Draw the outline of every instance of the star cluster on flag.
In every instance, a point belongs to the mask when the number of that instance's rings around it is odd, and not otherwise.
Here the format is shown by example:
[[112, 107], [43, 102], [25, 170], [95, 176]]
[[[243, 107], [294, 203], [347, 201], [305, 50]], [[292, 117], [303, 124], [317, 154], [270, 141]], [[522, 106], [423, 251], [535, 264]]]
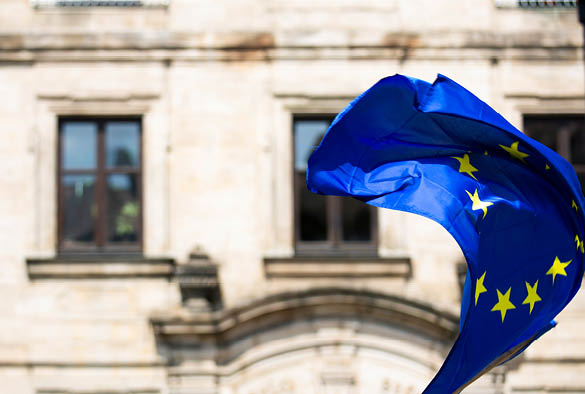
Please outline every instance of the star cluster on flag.
[[[527, 305], [528, 315], [531, 315], [536, 303], [542, 301], [542, 299], [538, 292], [538, 285], [540, 278], [536, 279], [532, 278], [532, 285], [528, 281], [524, 281], [525, 289], [519, 284], [510, 285], [505, 292], [494, 284], [494, 288], [490, 290], [486, 286], [489, 281], [489, 276], [486, 283], [487, 269], [479, 277], [475, 278], [474, 291], [474, 305], [477, 307], [481, 295], [494, 290], [497, 295], [497, 301], [490, 310], [492, 312], [500, 312], [501, 316], [501, 322], [504, 323], [507, 312], [513, 310], [517, 309], [517, 305]], [[553, 261], [548, 271], [542, 272], [542, 276], [550, 276], [551, 284], [555, 285], [555, 279], [559, 274], [562, 278], [567, 276], [566, 269], [573, 260], [562, 261], [558, 256], [554, 256]], [[470, 209], [473, 211], [479, 210], [483, 212], [481, 219], [483, 219], [488, 215], [488, 210], [497, 200], [492, 197], [493, 202], [487, 199], [482, 200], [478, 194], [478, 188], [472, 192], [465, 190], [472, 204]], [[458, 172], [466, 174], [475, 180], [478, 184], [480, 183], [474, 173], [478, 173], [480, 177], [481, 171], [472, 164], [469, 152], [460, 157], [456, 156], [451, 157], [459, 162]], [[510, 146], [498, 145], [513, 158], [519, 160], [523, 164], [527, 164], [525, 160], [531, 155], [524, 152], [519, 149], [519, 141], [515, 141]], [[574, 239], [578, 251], [584, 254], [584, 240], [577, 234]], [[579, 209], [573, 199], [570, 206], [576, 211]], [[515, 289], [514, 294], [516, 299], [514, 304], [511, 299], [513, 287]], [[489, 156], [489, 151], [484, 151], [483, 156]], [[549, 169], [548, 165], [545, 165], [545, 169]], [[519, 300], [524, 297], [522, 301]]]

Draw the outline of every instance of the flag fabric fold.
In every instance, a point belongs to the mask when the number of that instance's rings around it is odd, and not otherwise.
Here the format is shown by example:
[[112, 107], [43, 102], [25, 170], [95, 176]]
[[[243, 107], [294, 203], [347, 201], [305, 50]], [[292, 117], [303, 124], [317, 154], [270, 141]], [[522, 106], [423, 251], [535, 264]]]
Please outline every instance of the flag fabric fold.
[[461, 327], [459, 335], [442, 367], [426, 389], [426, 393], [456, 393], [490, 368], [515, 356], [554, 325], [553, 319], [573, 297], [580, 286], [584, 264], [584, 199], [578, 179], [570, 164], [556, 153], [520, 132], [495, 111], [464, 88], [441, 74], [433, 84], [396, 74], [382, 80], [354, 100], [335, 118], [322, 141], [309, 160], [307, 172], [307, 187], [315, 193], [353, 197], [375, 206], [419, 214], [438, 222], [454, 237], [466, 257], [468, 272], [461, 308]]

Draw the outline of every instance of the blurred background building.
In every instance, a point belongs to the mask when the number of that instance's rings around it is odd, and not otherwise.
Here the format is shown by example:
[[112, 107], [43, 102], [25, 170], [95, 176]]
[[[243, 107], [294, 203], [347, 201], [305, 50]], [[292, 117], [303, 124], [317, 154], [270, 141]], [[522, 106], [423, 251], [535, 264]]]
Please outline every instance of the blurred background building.
[[[400, 73], [432, 81], [438, 72], [455, 79], [503, 114], [510, 122], [564, 155], [585, 176], [584, 83], [582, 32], [574, 1], [470, 0], [1, 0], [0, 5], [0, 263], [0, 392], [11, 394], [403, 394], [421, 392], [441, 364], [457, 334], [460, 294], [466, 265], [456, 243], [439, 225], [414, 215], [378, 210], [351, 200], [311, 195], [303, 186], [307, 158], [334, 115], [354, 97], [384, 76]], [[585, 296], [582, 292], [559, 317], [559, 325], [517, 358], [469, 386], [467, 393], [585, 393]]]

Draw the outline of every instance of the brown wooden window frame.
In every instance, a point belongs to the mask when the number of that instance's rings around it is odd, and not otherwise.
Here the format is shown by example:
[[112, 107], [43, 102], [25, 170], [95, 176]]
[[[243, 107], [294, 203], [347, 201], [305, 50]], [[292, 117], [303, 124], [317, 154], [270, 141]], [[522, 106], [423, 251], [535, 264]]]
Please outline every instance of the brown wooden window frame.
[[329, 123], [334, 119], [334, 115], [326, 114], [295, 114], [292, 118], [292, 165], [294, 213], [294, 242], [296, 255], [322, 255], [357, 256], [377, 256], [378, 240], [378, 218], [376, 207], [368, 205], [370, 213], [370, 233], [371, 239], [367, 241], [353, 241], [343, 240], [342, 205], [343, 199], [351, 199], [351, 197], [333, 196], [324, 196], [326, 205], [327, 241], [311, 241], [301, 240], [301, 214], [300, 199], [302, 188], [306, 188], [305, 172], [300, 173], [295, 167], [296, 154], [295, 147], [295, 122], [306, 120], [323, 120]]
[[[59, 116], [58, 121], [57, 158], [57, 199], [58, 203], [57, 238], [57, 250], [59, 254], [86, 254], [129, 253], [135, 255], [141, 254], [143, 247], [143, 182], [142, 177], [143, 155], [143, 125], [141, 116]], [[67, 247], [63, 246], [64, 214], [64, 201], [63, 178], [68, 175], [88, 175], [95, 176], [95, 194], [96, 212], [94, 224], [94, 239], [92, 244]], [[137, 188], [138, 212], [136, 234], [137, 232], [137, 241], [116, 244], [107, 242], [107, 177], [116, 174], [136, 175]], [[75, 121], [88, 122], [94, 122], [97, 126], [96, 166], [92, 169], [63, 169], [63, 161], [62, 142], [63, 128], [66, 123]], [[135, 122], [138, 126], [139, 139], [137, 148], [138, 152], [137, 158], [138, 162], [135, 167], [107, 167], [106, 163], [105, 136], [106, 124], [110, 122]]]

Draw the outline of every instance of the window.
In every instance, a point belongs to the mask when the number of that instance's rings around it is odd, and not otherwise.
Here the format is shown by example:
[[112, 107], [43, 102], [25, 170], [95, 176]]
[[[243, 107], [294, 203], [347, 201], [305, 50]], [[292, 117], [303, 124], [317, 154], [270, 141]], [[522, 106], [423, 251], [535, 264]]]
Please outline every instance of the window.
[[332, 119], [331, 117], [295, 117], [293, 122], [294, 134], [294, 174], [295, 206], [295, 245], [297, 253], [313, 253], [376, 254], [377, 227], [376, 212], [375, 208], [349, 197], [325, 196], [315, 195], [306, 188], [306, 175], [307, 161], [314, 149], [318, 146]]
[[58, 229], [58, 247], [60, 251], [139, 251], [141, 242], [141, 121], [137, 118], [61, 118], [59, 124], [59, 153], [58, 196], [59, 206]]
[[581, 115], [525, 115], [524, 120], [524, 127], [526, 134], [554, 150], [566, 159], [573, 164], [582, 185], [585, 185], [585, 118]]

